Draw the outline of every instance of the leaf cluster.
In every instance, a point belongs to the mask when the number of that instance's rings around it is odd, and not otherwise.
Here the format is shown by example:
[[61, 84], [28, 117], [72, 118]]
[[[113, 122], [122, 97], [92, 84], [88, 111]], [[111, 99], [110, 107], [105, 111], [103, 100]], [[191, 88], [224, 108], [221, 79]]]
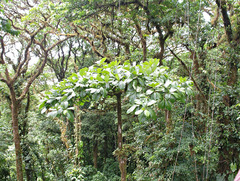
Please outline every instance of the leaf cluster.
[[105, 59], [102, 59], [92, 66], [88, 68], [86, 67], [80, 70], [78, 74], [74, 73], [67, 79], [59, 83], [59, 84], [51, 93], [50, 91], [42, 103], [39, 108], [42, 109], [42, 113], [46, 112], [47, 109], [52, 108], [48, 115], [54, 117], [62, 115], [66, 115], [68, 119], [73, 120], [74, 116], [72, 111], [74, 104], [82, 105], [86, 102], [92, 101], [95, 102], [101, 102], [110, 97], [120, 94], [124, 94], [132, 106], [128, 109], [127, 113], [133, 112], [137, 115], [148, 117], [156, 118], [154, 108], [171, 110], [172, 104], [176, 101], [180, 101], [184, 102], [186, 94], [192, 94], [191, 85], [193, 84], [185, 78], [179, 78], [172, 76], [167, 67], [158, 66], [159, 62], [157, 59], [151, 59], [150, 61], [142, 62], [139, 64], [126, 62], [121, 65], [120, 62], [114, 61], [110, 63], [105, 63]]

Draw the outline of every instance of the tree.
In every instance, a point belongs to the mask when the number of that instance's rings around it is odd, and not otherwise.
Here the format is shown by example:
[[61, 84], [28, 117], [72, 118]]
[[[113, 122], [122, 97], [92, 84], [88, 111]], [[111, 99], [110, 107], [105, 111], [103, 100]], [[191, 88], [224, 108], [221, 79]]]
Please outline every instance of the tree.
[[[146, 61], [148, 57], [160, 59], [160, 65], [162, 65], [162, 61], [164, 57], [166, 46], [165, 44], [168, 38], [174, 34], [174, 24], [184, 24], [184, 3], [180, 3], [177, 1], [159, 1], [153, 0], [144, 2], [136, 0], [137, 1], [101, 1], [97, 0], [93, 1], [85, 1], [81, 2], [73, 0], [69, 1], [66, 1], [67, 13], [65, 13], [66, 17], [72, 22], [72, 26], [77, 35], [91, 45], [93, 52], [101, 58], [106, 57], [108, 62], [121, 57], [123, 60], [139, 58]], [[153, 43], [157, 47], [150, 47]]]
[[[222, 18], [224, 26], [225, 34], [227, 40], [226, 45], [227, 62], [227, 70], [228, 68], [227, 78], [226, 82], [231, 91], [227, 91], [223, 96], [223, 102], [224, 106], [229, 108], [236, 105], [237, 97], [239, 97], [239, 93], [235, 96], [232, 91], [235, 89], [238, 84], [238, 73], [239, 57], [240, 45], [239, 47], [240, 38], [239, 34], [240, 32], [239, 28], [232, 28], [240, 26], [239, 20], [234, 19], [240, 14], [238, 10], [234, 15], [231, 10], [232, 9], [228, 10], [227, 5], [231, 6], [235, 8], [239, 8], [239, 3], [234, 3], [223, 1], [215, 0], [219, 10], [221, 10]], [[235, 143], [236, 136], [231, 134], [229, 138], [226, 138], [225, 133], [225, 129], [230, 125], [232, 120], [228, 114], [222, 114], [222, 116], [219, 120], [220, 134], [219, 138], [222, 143], [219, 149], [219, 161], [218, 170], [221, 174], [226, 173], [225, 180], [227, 180], [230, 172], [230, 167], [231, 163], [235, 162], [235, 157], [239, 157], [239, 155], [235, 155], [237, 148], [229, 145]], [[232, 132], [231, 127], [228, 132]], [[223, 107], [221, 111], [224, 112], [224, 107]], [[230, 13], [230, 18], [228, 14], [228, 13]], [[224, 140], [228, 140], [225, 142]]]
[[[21, 104], [34, 80], [41, 74], [48, 58], [49, 52], [56, 46], [68, 38], [62, 37], [64, 38], [57, 37], [55, 29], [61, 25], [55, 21], [57, 20], [51, 18], [54, 12], [48, 6], [45, 1], [43, 3], [35, 4], [31, 6], [25, 2], [14, 1], [4, 5], [5, 14], [9, 22], [10, 21], [13, 28], [21, 32], [21, 36], [17, 37], [13, 37], [9, 34], [5, 34], [0, 40], [2, 52], [1, 53], [0, 66], [3, 71], [0, 74], [0, 81], [4, 82], [8, 87], [11, 101], [11, 106], [12, 122], [16, 156], [17, 179], [20, 181], [23, 180], [22, 161], [21, 148], [20, 144], [21, 140], [19, 133], [19, 128], [18, 117]], [[38, 62], [31, 66], [34, 62], [32, 52], [37, 49], [41, 54], [38, 58]], [[9, 53], [16, 54], [18, 55], [14, 58], [10, 58]], [[15, 47], [15, 51], [10, 51], [13, 44]], [[22, 13], [19, 9], [25, 10]], [[54, 35], [50, 42], [51, 35]], [[14, 11], [15, 8], [20, 11]]]
[[155, 59], [133, 66], [129, 63], [125, 63], [122, 65], [115, 61], [110, 63], [111, 64], [104, 63], [105, 59], [102, 59], [99, 63], [88, 68], [81, 69], [78, 74], [74, 74], [70, 77], [62, 82], [60, 84], [43, 102], [40, 106], [44, 113], [49, 108], [54, 110], [47, 114], [54, 117], [64, 115], [69, 119], [73, 120], [74, 116], [72, 112], [73, 108], [73, 104], [82, 104], [87, 101], [103, 101], [109, 97], [117, 97], [117, 114], [118, 122], [117, 126], [118, 134], [118, 142], [117, 140], [118, 147], [115, 153], [119, 161], [119, 166], [121, 173], [121, 180], [126, 180], [127, 175], [126, 170], [127, 152], [125, 154], [122, 133], [122, 100], [121, 100], [124, 94], [128, 97], [132, 107], [128, 109], [127, 113], [134, 112], [137, 116], [138, 114], [143, 122], [147, 118], [157, 119], [156, 118], [155, 110], [157, 103], [159, 108], [165, 109], [163, 108], [171, 109], [171, 104], [177, 100], [184, 100], [185, 93], [191, 93], [191, 90], [189, 86], [190, 82], [182, 78], [179, 80], [172, 78], [167, 75], [166, 68], [158, 66], [159, 61]]

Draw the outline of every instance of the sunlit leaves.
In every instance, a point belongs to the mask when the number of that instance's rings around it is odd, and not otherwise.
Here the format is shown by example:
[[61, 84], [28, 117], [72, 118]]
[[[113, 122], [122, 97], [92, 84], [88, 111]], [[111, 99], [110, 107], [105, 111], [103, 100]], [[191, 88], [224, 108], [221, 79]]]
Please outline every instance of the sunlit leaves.
[[103, 98], [107, 98], [107, 96], [113, 96], [120, 93], [129, 98], [129, 102], [132, 106], [127, 110], [127, 114], [133, 113], [137, 115], [154, 118], [156, 117], [155, 108], [166, 109], [171, 110], [173, 103], [178, 100], [183, 101], [185, 95], [191, 93], [191, 82], [189, 82], [184, 78], [177, 79], [172, 77], [170, 72], [166, 72], [168, 68], [158, 66], [159, 61], [156, 59], [152, 59], [139, 64], [133, 63], [134, 67], [128, 62], [121, 65], [116, 60], [108, 64], [106, 63], [104, 58], [92, 66], [88, 68], [81, 69], [78, 74], [73, 74], [67, 79], [60, 83], [53, 94], [39, 107], [44, 109], [44, 107], [53, 108], [58, 111], [50, 114], [55, 116], [59, 113], [64, 115], [72, 119], [71, 115], [72, 111], [67, 111], [68, 107], [72, 106], [78, 99], [79, 105], [87, 101], [92, 101], [96, 102]]
[[132, 106], [127, 110], [127, 114], [131, 113], [132, 112], [136, 109], [137, 106], [138, 108], [138, 105], [134, 105]]
[[141, 110], [138, 110], [134, 113], [137, 115], [141, 114], [143, 111], [143, 109], [139, 109]]
[[57, 116], [58, 114], [59, 113], [55, 110], [56, 111], [52, 111], [47, 114], [47, 117], [53, 117], [53, 118]]
[[154, 100], [150, 100], [147, 104], [147, 106], [149, 106], [153, 105], [158, 101]]

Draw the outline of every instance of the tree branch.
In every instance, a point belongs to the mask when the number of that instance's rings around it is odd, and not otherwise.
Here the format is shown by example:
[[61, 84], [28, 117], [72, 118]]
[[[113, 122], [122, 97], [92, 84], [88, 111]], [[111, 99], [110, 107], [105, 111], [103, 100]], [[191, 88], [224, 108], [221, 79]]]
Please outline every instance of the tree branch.
[[201, 95], [204, 100], [204, 103], [207, 104], [207, 100], [204, 94], [197, 83], [189, 70], [186, 65], [170, 48], [168, 48], [174, 57], [181, 63], [184, 68], [188, 73], [188, 74], [193, 82], [195, 86]]
[[135, 29], [136, 27], [137, 32], [140, 37], [143, 50], [143, 61], [146, 61], [147, 57], [147, 51], [146, 38], [143, 36], [141, 28], [139, 24], [136, 19], [134, 19], [135, 25]]
[[37, 31], [36, 30], [33, 34], [32, 32], [31, 38], [25, 50], [24, 54], [24, 58], [22, 62], [21, 61], [17, 68], [17, 70], [12, 80], [14, 82], [18, 77], [22, 71], [22, 66], [23, 68], [24, 64], [27, 64], [30, 59], [29, 56], [29, 52], [30, 48], [34, 41], [34, 39], [37, 33], [39, 33], [43, 28], [44, 30], [45, 26], [40, 27]]
[[67, 37], [55, 43], [46, 50], [44, 50], [44, 58], [42, 62], [31, 77], [28, 81], [26, 86], [19, 97], [16, 99], [19, 101], [23, 100], [29, 90], [30, 87], [33, 82], [42, 72], [47, 61], [48, 57], [48, 52], [54, 48], [56, 46], [69, 38], [71, 37]]
[[2, 49], [1, 56], [0, 55], [1, 60], [0, 58], [0, 64], [5, 64], [4, 57], [3, 57], [5, 52], [5, 48], [3, 40], [3, 37], [0, 37], [0, 41]]

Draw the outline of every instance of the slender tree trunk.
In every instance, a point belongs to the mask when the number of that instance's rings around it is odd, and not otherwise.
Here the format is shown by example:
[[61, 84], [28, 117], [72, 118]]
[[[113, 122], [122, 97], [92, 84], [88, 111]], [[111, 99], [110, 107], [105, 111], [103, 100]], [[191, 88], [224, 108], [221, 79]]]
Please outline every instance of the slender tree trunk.
[[159, 41], [160, 41], [160, 48], [161, 48], [160, 52], [159, 52], [153, 57], [159, 59], [160, 61], [159, 62], [159, 66], [163, 65], [163, 61], [162, 63], [164, 57], [165, 47], [165, 42], [161, 37]]
[[[108, 159], [108, 138], [106, 135], [104, 138], [104, 156], [105, 154], [104, 158], [105, 156], [104, 160], [105, 162], [107, 157]], [[107, 133], [104, 134], [107, 135]]]
[[75, 116], [75, 123], [74, 128], [75, 126], [74, 130], [75, 134], [75, 149], [76, 147], [75, 154], [75, 167], [76, 165], [80, 166], [79, 153], [79, 146], [81, 139], [81, 113], [79, 107], [75, 105], [75, 107], [74, 105], [76, 111]]
[[21, 150], [20, 139], [19, 131], [18, 116], [18, 112], [19, 104], [17, 100], [16, 99], [15, 93], [12, 87], [11, 90], [11, 107], [12, 119], [12, 123], [14, 138], [15, 149], [16, 159], [17, 178], [18, 181], [23, 181], [23, 177], [22, 160]]
[[116, 95], [117, 97], [117, 108], [118, 124], [118, 147], [120, 154], [118, 156], [119, 163], [119, 167], [121, 172], [121, 181], [126, 181], [127, 172], [126, 167], [127, 159], [122, 152], [123, 143], [122, 132], [122, 125], [121, 108], [121, 93], [120, 93]]
[[99, 141], [95, 140], [93, 146], [93, 156], [94, 168], [98, 169], [96, 168], [98, 168], [97, 162], [98, 158], [98, 142]]

